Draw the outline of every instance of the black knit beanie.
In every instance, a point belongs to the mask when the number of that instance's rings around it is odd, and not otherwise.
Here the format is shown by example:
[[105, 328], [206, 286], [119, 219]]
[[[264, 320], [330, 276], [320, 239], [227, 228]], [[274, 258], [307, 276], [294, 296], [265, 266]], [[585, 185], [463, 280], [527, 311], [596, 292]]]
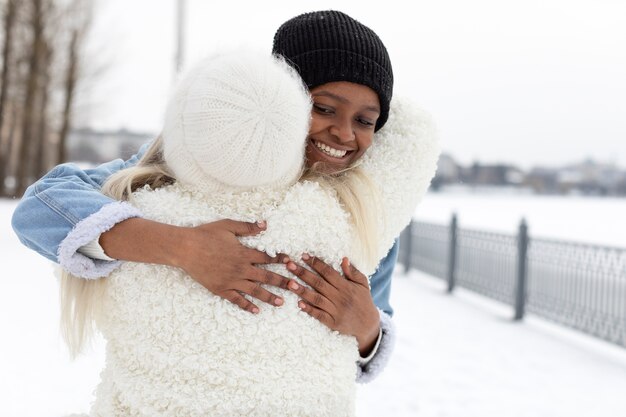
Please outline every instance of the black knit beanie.
[[273, 53], [281, 55], [296, 69], [310, 89], [325, 83], [336, 81], [348, 81], [371, 87], [378, 95], [382, 112], [377, 121], [375, 130], [380, 129], [388, 119], [389, 105], [392, 97], [393, 83], [393, 75], [389, 55], [380, 38], [369, 28], [342, 12], [329, 10], [304, 13], [285, 22], [277, 31], [274, 37]]

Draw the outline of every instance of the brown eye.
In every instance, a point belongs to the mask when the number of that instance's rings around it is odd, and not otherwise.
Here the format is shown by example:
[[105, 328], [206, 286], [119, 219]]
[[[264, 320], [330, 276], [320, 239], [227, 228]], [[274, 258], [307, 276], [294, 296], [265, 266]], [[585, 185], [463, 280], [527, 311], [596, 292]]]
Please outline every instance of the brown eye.
[[334, 111], [330, 108], [316, 104], [314, 104], [313, 107], [314, 108], [316, 112], [323, 114], [332, 114], [333, 112]]
[[376, 124], [375, 123], [369, 120], [361, 118], [359, 118], [358, 117], [357, 122], [366, 127], [372, 127]]

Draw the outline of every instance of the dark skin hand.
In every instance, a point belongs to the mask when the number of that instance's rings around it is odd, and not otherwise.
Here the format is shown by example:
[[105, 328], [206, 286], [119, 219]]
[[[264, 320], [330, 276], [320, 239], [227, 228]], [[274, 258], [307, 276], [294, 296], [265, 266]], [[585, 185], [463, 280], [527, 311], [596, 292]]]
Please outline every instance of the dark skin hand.
[[223, 298], [252, 313], [258, 313], [258, 307], [241, 294], [246, 294], [261, 301], [276, 306], [283, 305], [283, 299], [262, 287], [261, 283], [286, 289], [289, 279], [259, 267], [260, 264], [281, 263], [280, 257], [271, 257], [265, 253], [243, 246], [237, 237], [256, 235], [267, 228], [265, 222], [249, 223], [230, 220], [222, 220], [194, 227], [181, 227], [164, 224], [140, 218], [132, 218], [119, 223], [108, 232], [101, 234], [100, 244], [108, 255], [114, 258], [128, 261], [152, 263], [172, 266], [180, 268], [214, 294]]
[[300, 296], [299, 306], [302, 310], [332, 329], [344, 334], [356, 337], [359, 348], [359, 352], [362, 357], [368, 356], [375, 344], [380, 330], [380, 317], [371, 295], [367, 278], [351, 264], [347, 258], [343, 258], [341, 265], [344, 276], [318, 258], [309, 256], [305, 254], [302, 258], [305, 263], [312, 268], [314, 273], [290, 260], [286, 260], [287, 264], [287, 269], [311, 287], [307, 288], [293, 280], [289, 282], [288, 289]]
[[[345, 278], [318, 258], [303, 259], [315, 272], [310, 271], [296, 264], [283, 255], [273, 257], [242, 245], [238, 237], [255, 235], [266, 229], [266, 223], [251, 223], [223, 220], [194, 227], [181, 227], [164, 224], [140, 218], [131, 218], [117, 224], [109, 231], [101, 235], [100, 242], [105, 252], [111, 257], [122, 260], [167, 265], [180, 268], [214, 294], [228, 300], [243, 309], [252, 313], [259, 312], [258, 306], [241, 294], [246, 294], [260, 301], [279, 307], [285, 302], [282, 298], [263, 288], [261, 284], [288, 289], [300, 296], [300, 308], [332, 329], [344, 334], [356, 336], [362, 358], [367, 356], [375, 345], [379, 331], [379, 314], [373, 302], [366, 277], [344, 258], [342, 268]], [[263, 269], [259, 264], [286, 263], [287, 269], [313, 288], [306, 288], [295, 281]]]

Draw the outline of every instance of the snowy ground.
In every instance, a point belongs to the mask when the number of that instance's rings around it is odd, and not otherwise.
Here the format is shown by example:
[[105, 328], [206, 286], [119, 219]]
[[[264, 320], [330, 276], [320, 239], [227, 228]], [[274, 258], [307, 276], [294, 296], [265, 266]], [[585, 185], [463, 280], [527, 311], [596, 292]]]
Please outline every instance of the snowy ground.
[[[399, 272], [394, 278], [392, 300], [396, 313], [395, 320], [398, 330], [398, 346], [386, 372], [374, 382], [359, 389], [358, 416], [486, 417], [555, 417], [626, 416], [626, 350], [530, 317], [523, 323], [512, 324], [510, 309], [460, 289], [453, 297], [444, 294], [442, 282], [413, 271], [408, 277]], [[58, 335], [57, 287], [49, 262], [20, 245], [10, 228], [9, 219], [15, 203], [0, 200], [0, 259], [4, 267], [0, 284], [0, 397], [3, 407], [2, 416], [19, 417], [57, 417], [74, 412], [86, 411], [103, 362], [102, 344], [98, 342], [92, 352], [73, 363], [69, 361]]]
[[396, 311], [395, 320], [399, 333], [398, 346], [387, 370], [375, 383], [360, 390], [360, 416], [482, 417], [551, 417], [626, 416], [626, 350], [530, 317], [523, 323], [513, 323], [511, 309], [460, 289], [454, 296], [445, 295], [443, 282], [414, 271], [408, 276], [397, 274], [393, 284], [393, 304]]

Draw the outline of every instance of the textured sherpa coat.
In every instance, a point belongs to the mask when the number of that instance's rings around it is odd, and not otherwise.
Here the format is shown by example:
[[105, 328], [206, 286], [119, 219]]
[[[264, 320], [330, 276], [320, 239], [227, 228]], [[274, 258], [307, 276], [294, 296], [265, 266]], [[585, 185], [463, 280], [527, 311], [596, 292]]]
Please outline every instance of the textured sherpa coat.
[[[211, 293], [179, 269], [157, 265], [127, 262], [109, 276], [102, 308], [107, 314], [98, 319], [98, 325], [107, 342], [106, 364], [91, 412], [91, 416], [354, 416], [358, 350], [355, 338], [338, 334], [297, 308], [298, 297], [290, 292], [273, 288], [285, 301], [281, 308], [259, 303], [260, 313], [253, 315]], [[248, 221], [267, 219], [268, 229], [260, 235], [241, 239], [245, 245], [273, 254], [283, 252], [298, 260], [303, 251], [317, 256], [339, 269], [341, 258], [348, 255], [359, 268], [358, 253], [351, 243], [354, 233], [349, 216], [339, 203], [335, 194], [314, 182], [299, 182], [289, 188], [204, 194], [177, 184], [154, 190], [144, 188], [134, 193], [132, 201], [148, 219], [184, 226], [192, 226], [226, 218]], [[406, 102], [396, 100], [386, 126], [375, 135], [374, 143], [363, 157], [363, 166], [381, 192], [383, 204], [379, 218], [381, 229], [377, 255], [382, 258], [392, 246], [394, 239], [409, 222], [418, 202], [424, 194], [434, 174], [439, 151], [432, 125], [427, 115]], [[377, 372], [383, 365], [390, 348], [387, 340], [369, 366], [369, 372]], [[289, 277], [284, 265], [272, 265], [267, 268]], [[388, 318], [382, 313], [383, 328], [390, 331]], [[368, 276], [375, 271], [364, 269]], [[392, 333], [383, 337], [393, 339]]]

